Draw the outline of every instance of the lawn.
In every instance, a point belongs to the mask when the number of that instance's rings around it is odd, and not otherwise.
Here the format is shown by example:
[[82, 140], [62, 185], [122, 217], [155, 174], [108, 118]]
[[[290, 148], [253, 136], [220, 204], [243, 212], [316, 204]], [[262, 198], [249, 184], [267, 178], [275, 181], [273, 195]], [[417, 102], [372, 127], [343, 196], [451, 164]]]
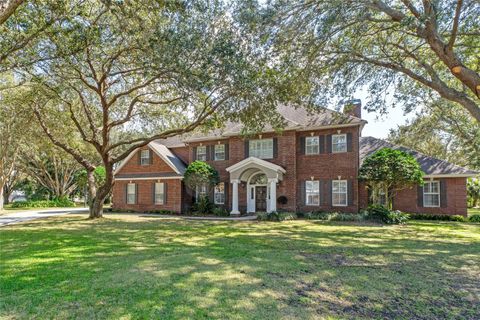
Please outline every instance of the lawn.
[[413, 222], [406, 226], [385, 226], [347, 223], [292, 221], [280, 223], [192, 221], [113, 215], [99, 221], [90, 221], [79, 215], [70, 215], [1, 228], [0, 318], [11, 319], [212, 319], [343, 319], [347, 318], [370, 319], [479, 319], [480, 312], [480, 225], [450, 222]]

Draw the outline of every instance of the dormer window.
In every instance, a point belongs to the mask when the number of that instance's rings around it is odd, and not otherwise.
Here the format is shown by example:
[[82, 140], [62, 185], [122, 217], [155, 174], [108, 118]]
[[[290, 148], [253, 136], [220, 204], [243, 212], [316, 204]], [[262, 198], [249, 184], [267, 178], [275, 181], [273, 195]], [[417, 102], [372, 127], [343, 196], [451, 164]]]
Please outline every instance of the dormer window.
[[347, 135], [345, 134], [334, 134], [336, 135], [332, 135], [332, 152], [335, 153], [347, 152]]
[[142, 166], [145, 165], [149, 165], [150, 163], [150, 150], [146, 149], [148, 150], [141, 150], [140, 163]]

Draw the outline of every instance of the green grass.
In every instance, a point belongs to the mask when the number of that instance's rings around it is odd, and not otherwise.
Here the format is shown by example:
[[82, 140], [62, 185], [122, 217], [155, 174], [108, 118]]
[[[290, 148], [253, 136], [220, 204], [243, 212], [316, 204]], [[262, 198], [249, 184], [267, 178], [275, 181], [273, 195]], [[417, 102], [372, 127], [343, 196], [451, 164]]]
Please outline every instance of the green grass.
[[480, 208], [469, 208], [468, 211], [468, 215], [470, 216], [476, 214], [480, 214]]
[[347, 318], [370, 319], [477, 319], [480, 312], [480, 225], [450, 222], [412, 222], [406, 226], [384, 226], [364, 224], [305, 221], [290, 221], [281, 223], [261, 222], [213, 222], [112, 215], [99, 221], [90, 221], [79, 215], [54, 218], [1, 228], [0, 237], [0, 319], [210, 319], [343, 319]]

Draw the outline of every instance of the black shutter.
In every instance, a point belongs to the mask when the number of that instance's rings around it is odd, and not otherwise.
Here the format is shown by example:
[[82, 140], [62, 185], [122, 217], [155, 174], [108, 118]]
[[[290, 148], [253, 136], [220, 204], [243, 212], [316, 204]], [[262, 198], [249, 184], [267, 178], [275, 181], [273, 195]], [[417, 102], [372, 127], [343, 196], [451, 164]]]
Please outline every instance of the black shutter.
[[245, 158], [248, 158], [249, 156], [249, 140], [245, 140], [244, 150]]
[[353, 143], [352, 138], [352, 133], [347, 133], [347, 152], [351, 152], [353, 148], [352, 143]]
[[299, 137], [300, 150], [300, 154], [306, 154], [305, 145], [306, 137]]
[[440, 182], [440, 206], [444, 208], [447, 207], [448, 203], [447, 202], [447, 180], [445, 179], [441, 179]]
[[141, 165], [141, 150], [138, 150], [137, 157], [138, 165]]
[[278, 140], [277, 138], [273, 138], [273, 158], [277, 158], [278, 156]]
[[319, 138], [319, 153], [325, 153], [325, 137], [324, 135], [320, 135]]
[[353, 204], [354, 191], [353, 188], [353, 180], [348, 180], [347, 185], [347, 190], [348, 202], [348, 206], [352, 206]]
[[300, 184], [300, 189], [301, 205], [306, 205], [306, 181], [302, 180], [298, 183]]
[[124, 192], [125, 198], [125, 202], [123, 203], [127, 204], [128, 202], [128, 182], [125, 186], [125, 194]]
[[152, 150], [149, 150], [149, 162], [151, 166], [153, 163], [153, 154]]
[[205, 145], [206, 155], [206, 161], [213, 160], [212, 158], [211, 160], [211, 147], [213, 146], [208, 145], [206, 147]]
[[326, 135], [326, 153], [332, 153], [332, 135]]
[[209, 199], [211, 203], [214, 203], [214, 198], [215, 186], [209, 190], [207, 191], [209, 191], [208, 194]]
[[164, 205], [168, 204], [167, 203], [167, 183], [164, 182], [163, 184], [164, 186], [163, 195]]
[[135, 204], [138, 204], [138, 193], [139, 193], [138, 191], [139, 187], [138, 189], [138, 184], [135, 184]]
[[324, 182], [323, 180], [319, 180], [319, 206], [322, 206], [325, 196], [325, 191], [324, 193], [323, 186]]
[[229, 145], [227, 142], [225, 145], [225, 160], [229, 160]]
[[332, 204], [332, 180], [328, 180], [326, 181], [325, 198], [325, 203], [327, 206], [331, 206]]
[[197, 147], [193, 147], [192, 150], [192, 162], [195, 161], [196, 161], [197, 155]]
[[155, 204], [156, 204], [155, 198], [156, 190], [156, 184], [157, 183], [153, 182], [152, 187], [152, 203]]
[[417, 188], [417, 205], [418, 207], [422, 207], [424, 206], [423, 201], [423, 186], [421, 185], [420, 184]]

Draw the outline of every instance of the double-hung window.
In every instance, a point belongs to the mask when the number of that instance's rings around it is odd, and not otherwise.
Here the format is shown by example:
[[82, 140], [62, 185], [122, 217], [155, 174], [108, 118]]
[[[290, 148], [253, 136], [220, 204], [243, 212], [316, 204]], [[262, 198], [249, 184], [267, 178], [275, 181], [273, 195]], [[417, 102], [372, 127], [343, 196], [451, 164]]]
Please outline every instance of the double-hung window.
[[320, 192], [319, 181], [306, 181], [305, 183], [306, 197], [306, 205], [319, 205], [320, 203]]
[[345, 134], [334, 134], [336, 135], [332, 135], [332, 153], [348, 152], [347, 151], [347, 135]]
[[128, 183], [127, 188], [127, 204], [135, 204], [136, 202], [136, 184], [134, 183]]
[[217, 184], [214, 189], [214, 203], [218, 205], [223, 204], [225, 204], [225, 186], [223, 182], [221, 182]]
[[196, 196], [197, 200], [198, 200], [203, 197], [207, 196], [207, 185], [203, 184], [205, 185], [201, 185], [197, 186], [196, 191]]
[[424, 207], [439, 207], [440, 205], [440, 185], [439, 181], [429, 181], [424, 183], [423, 190], [423, 199]]
[[202, 161], [206, 161], [207, 159], [207, 150], [206, 146], [198, 146], [196, 150], [196, 159]]
[[158, 183], [155, 183], [154, 190], [155, 204], [160, 205], [164, 205], [165, 193], [164, 195], [165, 189], [165, 184], [160, 182], [156, 182]]
[[347, 206], [348, 204], [348, 195], [347, 197], [348, 192], [347, 181], [345, 180], [335, 180], [333, 181], [332, 182], [332, 205], [335, 206]]
[[148, 150], [141, 150], [140, 159], [140, 165], [149, 165], [150, 163], [150, 150], [146, 149]]
[[214, 160], [217, 161], [221, 160], [225, 160], [225, 145], [223, 144], [218, 144], [214, 146]]
[[250, 140], [249, 143], [249, 155], [255, 157], [262, 159], [272, 159], [273, 157], [273, 139], [258, 139], [256, 140]]
[[319, 136], [313, 136], [309, 137], [306, 137], [305, 140], [305, 153], [308, 155], [315, 154], [319, 154]]

